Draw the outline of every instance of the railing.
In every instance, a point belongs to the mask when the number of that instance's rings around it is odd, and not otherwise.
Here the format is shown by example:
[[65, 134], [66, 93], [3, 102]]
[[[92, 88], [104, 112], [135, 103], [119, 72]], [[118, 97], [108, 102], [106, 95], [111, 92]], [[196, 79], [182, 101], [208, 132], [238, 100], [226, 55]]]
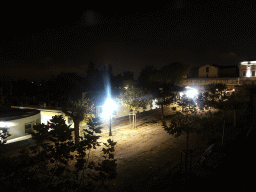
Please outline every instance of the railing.
[[203, 163], [206, 158], [211, 152], [214, 147], [219, 141], [217, 141], [217, 142], [211, 145], [210, 146], [201, 156], [198, 161], [199, 164], [203, 164]]

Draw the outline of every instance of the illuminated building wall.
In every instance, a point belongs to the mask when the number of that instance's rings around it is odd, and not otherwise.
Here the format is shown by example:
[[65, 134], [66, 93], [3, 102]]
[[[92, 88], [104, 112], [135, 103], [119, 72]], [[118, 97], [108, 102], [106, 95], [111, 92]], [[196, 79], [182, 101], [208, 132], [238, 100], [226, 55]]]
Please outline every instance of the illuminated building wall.
[[199, 77], [202, 78], [209, 78], [218, 77], [219, 75], [219, 68], [217, 66], [211, 65], [206, 65], [199, 68]]
[[240, 63], [239, 68], [239, 77], [244, 78], [250, 78], [254, 79], [256, 76], [256, 61], [244, 61]]
[[44, 109], [38, 108], [26, 107], [22, 107], [12, 106], [12, 108], [16, 108], [31, 109], [35, 109], [40, 111], [40, 119], [41, 119], [39, 123], [42, 123], [47, 124], [47, 121], [51, 121], [49, 120], [52, 119], [53, 116], [58, 115], [56, 116], [62, 115], [65, 120], [67, 125], [71, 125], [71, 127], [75, 127], [74, 126], [72, 119], [68, 116], [64, 115], [66, 114], [64, 113], [60, 110], [54, 109]]
[[24, 110], [24, 112], [21, 108], [18, 112], [17, 110], [19, 109], [12, 109], [8, 111], [8, 113], [2, 111], [1, 114], [4, 114], [0, 120], [0, 127], [2, 128], [6, 128], [8, 129], [10, 134], [12, 135], [7, 138], [7, 140], [8, 140], [16, 138], [30, 134], [30, 133], [33, 129], [33, 127], [36, 123], [40, 123], [41, 121], [40, 111], [36, 110]]

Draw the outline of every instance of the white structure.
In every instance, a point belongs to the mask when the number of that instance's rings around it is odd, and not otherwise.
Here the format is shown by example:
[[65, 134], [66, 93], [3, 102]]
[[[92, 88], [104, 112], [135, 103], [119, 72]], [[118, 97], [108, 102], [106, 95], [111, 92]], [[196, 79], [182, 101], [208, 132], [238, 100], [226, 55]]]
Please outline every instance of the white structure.
[[199, 77], [202, 78], [215, 78], [219, 77], [219, 68], [217, 66], [213, 65], [206, 65], [199, 68]]
[[255, 80], [256, 78], [256, 73], [255, 75], [256, 67], [256, 61], [244, 61], [240, 63], [239, 68], [239, 77], [244, 78], [252, 78], [250, 79]]
[[64, 115], [66, 114], [60, 110], [56, 109], [46, 109], [38, 108], [26, 107], [22, 107], [12, 106], [12, 108], [27, 109], [35, 109], [40, 111], [40, 119], [41, 119], [39, 123], [42, 123], [47, 124], [53, 116], [58, 115], [56, 116], [62, 115], [65, 120], [67, 125], [71, 125], [71, 127], [75, 127], [74, 126], [72, 119], [68, 116]]
[[0, 112], [0, 128], [3, 129], [7, 129], [9, 133], [12, 136], [7, 137], [6, 140], [14, 139], [20, 137], [27, 135], [29, 135], [32, 130], [33, 132], [33, 127], [36, 123], [40, 123], [41, 121], [40, 111], [39, 110], [27, 109], [1, 109]]

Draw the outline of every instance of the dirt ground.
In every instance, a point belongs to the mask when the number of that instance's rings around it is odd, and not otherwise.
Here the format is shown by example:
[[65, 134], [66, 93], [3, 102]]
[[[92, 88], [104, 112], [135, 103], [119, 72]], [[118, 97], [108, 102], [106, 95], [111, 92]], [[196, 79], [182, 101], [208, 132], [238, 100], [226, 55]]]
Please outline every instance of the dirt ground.
[[[179, 165], [181, 157], [181, 153], [180, 150], [184, 150], [186, 142], [185, 136], [180, 136], [179, 138], [175, 138], [167, 133], [165, 131], [162, 127], [161, 113], [161, 109], [156, 109], [149, 113], [142, 113], [137, 115], [137, 125], [136, 129], [132, 128], [129, 123], [129, 120], [118, 124], [118, 120], [113, 119], [112, 136], [109, 136], [109, 124], [106, 123], [102, 130], [101, 137], [98, 142], [106, 143], [110, 137], [115, 142], [117, 142], [114, 154], [117, 165], [117, 178], [106, 182], [109, 188], [108, 191], [152, 191], [156, 186], [160, 189], [163, 183], [168, 182], [173, 173], [179, 170]], [[194, 151], [194, 158], [192, 163], [196, 163], [196, 159], [208, 148], [207, 141], [203, 136], [195, 134], [191, 134], [189, 142], [189, 148]], [[102, 149], [104, 145], [102, 144], [99, 148], [90, 152], [90, 156], [94, 161], [102, 159]], [[164, 112], [165, 116], [172, 116], [175, 112], [171, 109], [172, 105], [164, 108]], [[104, 189], [100, 189], [96, 191], [107, 191]]]
[[[185, 137], [183, 136], [176, 138], [170, 135], [162, 128], [161, 117], [161, 110], [156, 108], [155, 112], [144, 116], [139, 119], [138, 117], [138, 125], [136, 129], [131, 129], [129, 125], [120, 126], [112, 131], [113, 136], [108, 136], [109, 132], [108, 126], [103, 129], [102, 138], [98, 141], [105, 142], [109, 138], [116, 142], [115, 151], [114, 155], [117, 162], [117, 179], [107, 182], [110, 191], [150, 191], [158, 184], [162, 183], [167, 175], [170, 176], [170, 173], [179, 170], [179, 164], [181, 156], [180, 150], [185, 150]], [[191, 150], [194, 150], [194, 160], [198, 158], [200, 154], [208, 148], [207, 141], [195, 134], [192, 134], [189, 141], [190, 145], [189, 146]], [[99, 147], [96, 151], [92, 152], [94, 158], [99, 158], [102, 154], [102, 147]], [[174, 114], [171, 107], [166, 107], [164, 110], [165, 115], [168, 116]], [[105, 191], [104, 188], [98, 191]]]

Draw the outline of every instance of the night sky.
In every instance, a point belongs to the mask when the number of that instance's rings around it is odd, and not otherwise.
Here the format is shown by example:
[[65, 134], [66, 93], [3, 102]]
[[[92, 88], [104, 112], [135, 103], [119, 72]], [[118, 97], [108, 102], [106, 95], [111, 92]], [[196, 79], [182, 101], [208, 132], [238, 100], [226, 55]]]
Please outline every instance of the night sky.
[[1, 12], [1, 42], [0, 46], [1, 60], [1, 69], [0, 74], [5, 74], [11, 77], [33, 79], [39, 79], [58, 74], [62, 71], [71, 72], [77, 72], [83, 75], [89, 63], [94, 62], [100, 69], [103, 65], [112, 64], [114, 75], [121, 73], [128, 70], [134, 72], [136, 79], [144, 65], [154, 65], [158, 68], [176, 61], [187, 63], [193, 66], [200, 66], [208, 64], [227, 65], [233, 65], [245, 60], [256, 59], [256, 3], [252, 1], [194, 1], [177, 0], [166, 3], [131, 4], [120, 3], [120, 5], [106, 3], [102, 5], [95, 5], [81, 9], [81, 7], [65, 9], [52, 9], [49, 5], [47, 9], [38, 7], [27, 9], [8, 7]]

